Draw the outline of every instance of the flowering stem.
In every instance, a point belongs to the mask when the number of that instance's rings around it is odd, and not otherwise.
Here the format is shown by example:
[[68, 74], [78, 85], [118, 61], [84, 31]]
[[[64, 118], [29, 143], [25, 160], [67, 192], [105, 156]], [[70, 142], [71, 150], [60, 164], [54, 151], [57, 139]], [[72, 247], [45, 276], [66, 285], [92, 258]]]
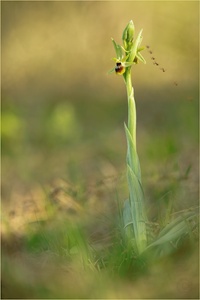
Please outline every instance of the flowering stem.
[[128, 107], [130, 107], [130, 109], [128, 109], [128, 128], [133, 138], [133, 142], [136, 150], [136, 107], [134, 97], [134, 90], [132, 86], [131, 73], [131, 68], [127, 69], [125, 75], [124, 73], [125, 82], [127, 93], [128, 103]]
[[129, 242], [133, 247], [137, 254], [141, 254], [145, 249], [147, 245], [146, 227], [145, 223], [147, 220], [145, 210], [143, 188], [142, 190], [141, 176], [140, 165], [137, 153], [136, 146], [136, 108], [134, 96], [134, 91], [132, 86], [131, 75], [131, 70], [128, 69], [124, 75], [127, 92], [128, 104], [128, 127], [125, 126], [126, 135], [127, 139], [127, 175], [129, 190], [129, 198], [126, 202], [124, 208], [124, 222], [125, 228], [130, 225], [131, 229], [125, 230]]
[[141, 177], [140, 165], [136, 147], [136, 108], [134, 96], [134, 90], [132, 85], [131, 70], [132, 65], [136, 64], [140, 61], [144, 63], [146, 62], [140, 52], [144, 49], [140, 45], [142, 38], [142, 29], [136, 38], [134, 38], [135, 30], [132, 20], [130, 21], [122, 34], [123, 46], [118, 45], [112, 38], [112, 40], [117, 56], [114, 60], [116, 64], [115, 68], [110, 71], [110, 73], [114, 71], [119, 75], [123, 75], [124, 81], [126, 86], [128, 102], [128, 127], [125, 123], [125, 130], [127, 142], [127, 155], [126, 159], [127, 167], [127, 176], [129, 191], [129, 198], [125, 201], [123, 213], [124, 233], [124, 239], [126, 242], [126, 247], [135, 255], [139, 255], [149, 249], [156, 247], [160, 252], [169, 251], [169, 246], [174, 240], [177, 244], [182, 237], [191, 232], [191, 229], [188, 225], [192, 219], [194, 221], [198, 214], [189, 212], [184, 216], [178, 217], [173, 220], [162, 229], [154, 241], [147, 245], [147, 237], [146, 224], [148, 224], [144, 199]]
[[[147, 221], [144, 202], [144, 195], [142, 187], [140, 165], [136, 148], [136, 109], [134, 95], [134, 90], [132, 85], [131, 72], [131, 68], [133, 64], [137, 64], [139, 60], [145, 63], [145, 61], [140, 52], [143, 48], [139, 48], [142, 38], [142, 29], [139, 33], [136, 39], [134, 40], [135, 29], [132, 21], [130, 21], [124, 30], [122, 38], [123, 39], [124, 47], [116, 44], [114, 40], [113, 41], [117, 56], [115, 69], [116, 73], [123, 76], [127, 90], [128, 106], [128, 128], [125, 123], [125, 128], [127, 143], [127, 176], [129, 191], [129, 198], [125, 202], [123, 216], [125, 235], [125, 239], [136, 254], [139, 255], [146, 249], [147, 245], [146, 222]], [[122, 50], [125, 51], [126, 56], [124, 58]]]

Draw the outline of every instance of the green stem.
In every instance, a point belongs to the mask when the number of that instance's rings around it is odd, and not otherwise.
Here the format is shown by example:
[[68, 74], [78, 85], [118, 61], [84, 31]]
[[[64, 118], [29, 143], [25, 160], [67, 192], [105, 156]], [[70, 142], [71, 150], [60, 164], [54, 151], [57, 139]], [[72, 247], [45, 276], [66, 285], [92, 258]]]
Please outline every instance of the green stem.
[[[127, 139], [127, 171], [129, 191], [129, 204], [126, 203], [124, 213], [126, 221], [125, 220], [125, 225], [132, 226], [133, 234], [131, 239], [130, 231], [127, 227], [128, 241], [133, 240], [133, 246], [136, 252], [140, 254], [145, 250], [147, 243], [146, 227], [145, 223], [147, 220], [145, 210], [144, 200], [144, 196], [141, 181], [141, 175], [139, 159], [137, 154], [136, 145], [136, 108], [134, 96], [134, 91], [132, 86], [131, 73], [131, 69], [128, 67], [124, 75], [125, 84], [126, 84], [128, 103], [128, 127], [125, 126], [125, 128]], [[130, 216], [127, 218], [128, 214]]]
[[128, 128], [130, 132], [133, 139], [134, 146], [136, 152], [136, 108], [134, 96], [134, 90], [132, 86], [131, 72], [131, 68], [126, 69], [125, 81], [127, 91], [128, 105]]
[[[128, 107], [128, 130], [130, 134], [130, 138], [131, 139], [127, 138], [128, 145], [127, 158], [127, 162], [130, 167], [135, 173], [137, 177], [140, 181], [141, 183], [141, 173], [139, 161], [137, 154], [136, 141], [136, 106], [134, 96], [134, 90], [132, 84], [131, 74], [131, 70], [132, 69], [128, 68], [127, 69], [124, 76], [125, 83], [127, 91]], [[131, 147], [130, 144], [130, 139], [132, 140]]]

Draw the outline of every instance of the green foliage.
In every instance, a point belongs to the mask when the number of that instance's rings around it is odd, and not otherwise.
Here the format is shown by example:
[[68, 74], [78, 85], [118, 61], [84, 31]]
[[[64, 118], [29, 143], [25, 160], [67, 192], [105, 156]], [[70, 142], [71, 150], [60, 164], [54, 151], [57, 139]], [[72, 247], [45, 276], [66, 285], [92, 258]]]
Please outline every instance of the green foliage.
[[191, 234], [198, 225], [197, 214], [193, 212], [188, 212], [181, 215], [174, 219], [171, 219], [169, 223], [163, 228], [160, 231], [158, 235], [153, 242], [149, 243], [148, 247], [146, 248], [146, 252], [147, 251], [152, 248], [153, 248], [153, 252], [155, 252], [153, 256], [157, 258], [167, 255], [171, 253], [177, 249], [179, 245], [179, 243], [182, 239]]
[[62, 257], [71, 262], [76, 261], [81, 263], [85, 268], [89, 266], [89, 262], [92, 258], [88, 243], [84, 233], [82, 225], [74, 221], [74, 222], [67, 221], [63, 219], [57, 219], [55, 214], [55, 220], [50, 221], [42, 223], [38, 223], [37, 229], [33, 232], [34, 231], [29, 231], [28, 237], [25, 241], [25, 248], [28, 252], [37, 253], [51, 253], [51, 257]]
[[21, 142], [22, 142], [25, 132], [25, 126], [24, 122], [17, 112], [13, 111], [11, 110], [13, 109], [8, 109], [2, 113], [1, 120], [1, 128], [2, 146], [2, 150], [8, 150], [9, 148], [13, 148], [13, 145], [15, 145], [15, 148], [19, 148]]
[[47, 123], [46, 132], [48, 136], [46, 137], [50, 140], [55, 139], [58, 141], [63, 142], [77, 141], [75, 140], [79, 139], [81, 130], [77, 120], [76, 115], [74, 109], [72, 105], [68, 103], [63, 103], [65, 104], [58, 104], [51, 113], [48, 119], [47, 118]]

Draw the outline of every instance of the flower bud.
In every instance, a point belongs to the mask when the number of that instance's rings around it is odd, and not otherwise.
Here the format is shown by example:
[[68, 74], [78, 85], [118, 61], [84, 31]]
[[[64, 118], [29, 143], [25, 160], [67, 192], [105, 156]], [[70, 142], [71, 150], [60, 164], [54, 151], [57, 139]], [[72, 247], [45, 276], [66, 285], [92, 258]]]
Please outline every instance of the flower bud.
[[132, 20], [131, 20], [126, 27], [123, 32], [122, 38], [124, 45], [125, 50], [129, 51], [133, 43], [134, 36], [135, 30], [135, 28]]

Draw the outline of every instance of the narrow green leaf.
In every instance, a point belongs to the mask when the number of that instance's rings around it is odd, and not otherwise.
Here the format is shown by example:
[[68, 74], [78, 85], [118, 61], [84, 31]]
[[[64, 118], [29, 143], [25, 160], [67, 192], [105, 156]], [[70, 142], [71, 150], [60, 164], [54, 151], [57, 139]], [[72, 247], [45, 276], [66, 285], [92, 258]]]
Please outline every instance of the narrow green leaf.
[[133, 227], [134, 235], [137, 247], [137, 250], [139, 254], [145, 250], [146, 246], [147, 239], [146, 232], [146, 216], [144, 212], [144, 196], [142, 187], [140, 182], [134, 173], [131, 169], [129, 165], [127, 165], [128, 175], [129, 192], [130, 192], [129, 196], [129, 200], [131, 213], [131, 222]]
[[193, 216], [197, 215], [192, 212], [189, 212], [177, 217], [168, 224], [160, 231], [159, 236], [159, 237], [163, 236], [169, 232], [176, 226], [180, 224], [182, 222], [186, 222], [184, 221], [189, 220], [190, 217], [195, 217]]
[[125, 234], [126, 239], [127, 237], [128, 244], [130, 240], [132, 244], [134, 240], [134, 247], [136, 247], [135, 242], [134, 235], [133, 224], [131, 214], [131, 209], [129, 199], [128, 199], [124, 201], [123, 218]]
[[137, 177], [140, 181], [141, 183], [141, 172], [139, 160], [137, 152], [131, 135], [129, 130], [125, 123], [124, 125], [125, 127], [126, 138], [127, 140], [127, 148], [128, 146], [127, 153], [127, 162], [130, 167], [136, 175]]
[[183, 236], [188, 234], [190, 231], [191, 230], [189, 225], [188, 222], [192, 220], [192, 219], [196, 217], [196, 214], [190, 213], [189, 213], [184, 216], [180, 216], [178, 217], [163, 228], [163, 230], [161, 230], [156, 240], [147, 247], [147, 249], [154, 246], [161, 245], [165, 244], [166, 243], [174, 242], [179, 239]]

